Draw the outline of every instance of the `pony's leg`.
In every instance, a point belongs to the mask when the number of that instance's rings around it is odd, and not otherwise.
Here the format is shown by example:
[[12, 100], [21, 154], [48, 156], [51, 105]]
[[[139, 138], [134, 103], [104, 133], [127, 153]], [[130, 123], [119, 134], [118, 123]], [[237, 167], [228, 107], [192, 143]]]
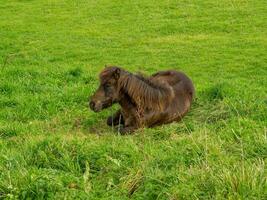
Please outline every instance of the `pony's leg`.
[[137, 131], [137, 127], [135, 126], [127, 126], [122, 128], [121, 127], [120, 132], [123, 136], [124, 135], [133, 133], [136, 129]]
[[119, 131], [122, 135], [129, 134], [133, 133], [133, 132], [139, 128], [138, 123], [135, 116], [133, 115], [129, 115], [125, 114], [124, 117], [124, 126], [122, 127], [121, 128]]
[[132, 133], [139, 128], [144, 127], [146, 126], [151, 127], [158, 124], [164, 123], [165, 120], [163, 120], [167, 117], [167, 113], [150, 113], [150, 114], [145, 116], [140, 119], [136, 120], [135, 118], [129, 118], [125, 119], [125, 125], [120, 131], [120, 133], [124, 135], [126, 134], [130, 134]]
[[121, 110], [119, 110], [114, 114], [112, 115], [107, 118], [107, 125], [112, 126], [116, 126], [120, 124], [124, 124], [123, 116], [122, 115]]
[[145, 118], [144, 116], [143, 120], [147, 127], [152, 127], [154, 126], [163, 124], [167, 122], [168, 118], [168, 113], [164, 112], [160, 112], [162, 113], [152, 113], [145, 115]]

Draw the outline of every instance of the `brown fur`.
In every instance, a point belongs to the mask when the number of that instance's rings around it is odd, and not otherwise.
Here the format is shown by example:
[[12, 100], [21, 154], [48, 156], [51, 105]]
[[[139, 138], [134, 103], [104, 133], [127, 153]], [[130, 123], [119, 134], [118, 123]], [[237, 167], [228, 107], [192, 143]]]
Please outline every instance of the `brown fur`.
[[107, 121], [108, 125], [118, 125], [120, 121], [124, 125], [120, 132], [124, 133], [131, 132], [143, 126], [150, 127], [174, 121], [178, 121], [189, 111], [194, 94], [194, 87], [191, 80], [183, 73], [173, 70], [165, 71], [161, 71], [149, 77], [144, 77], [143, 75], [130, 73], [118, 67], [106, 67], [100, 74], [100, 86], [91, 99], [90, 105], [91, 109], [97, 112], [115, 103], [119, 103], [121, 107], [114, 115], [109, 117]]

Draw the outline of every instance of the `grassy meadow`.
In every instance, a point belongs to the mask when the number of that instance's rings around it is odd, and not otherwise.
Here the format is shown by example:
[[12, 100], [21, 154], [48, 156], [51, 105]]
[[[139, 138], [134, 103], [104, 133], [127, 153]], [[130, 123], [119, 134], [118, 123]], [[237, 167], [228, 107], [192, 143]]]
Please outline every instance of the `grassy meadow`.
[[[124, 1], [118, 0], [0, 0], [0, 199], [143, 199], [147, 200], [166, 199], [174, 200], [187, 199], [267, 199], [267, 4], [266, 0], [168, 0], [164, 1], [146, 0]], [[106, 118], [119, 107], [115, 106], [100, 113], [94, 113], [88, 109], [88, 98], [98, 86], [98, 74], [105, 64], [118, 65], [132, 72], [141, 72], [148, 75], [160, 70], [173, 69], [184, 71], [193, 81], [196, 88], [196, 97], [191, 110], [181, 122], [137, 131], [134, 135], [120, 136], [115, 128], [111, 128], [106, 125]]]

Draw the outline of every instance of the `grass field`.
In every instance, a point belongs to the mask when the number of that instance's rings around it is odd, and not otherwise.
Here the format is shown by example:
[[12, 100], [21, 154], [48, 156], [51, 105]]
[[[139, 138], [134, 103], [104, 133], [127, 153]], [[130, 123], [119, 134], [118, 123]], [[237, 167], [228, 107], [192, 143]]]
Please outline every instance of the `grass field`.
[[[142, 0], [131, 1], [111, 0], [78, 0], [74, 1], [52, 0], [1, 0], [0, 5], [0, 199], [143, 199], [147, 200], [162, 199], [267, 199], [267, 10], [266, 0], [168, 0], [164, 1]], [[106, 63], [121, 66], [132, 72], [154, 73], [159, 70], [172, 69], [182, 70], [192, 78], [196, 88], [196, 98], [189, 114], [180, 122], [154, 128], [139, 130], [133, 135], [122, 136], [105, 124], [107, 116], [116, 110], [117, 106], [96, 114], [88, 109], [88, 98], [98, 86], [98, 74]]]

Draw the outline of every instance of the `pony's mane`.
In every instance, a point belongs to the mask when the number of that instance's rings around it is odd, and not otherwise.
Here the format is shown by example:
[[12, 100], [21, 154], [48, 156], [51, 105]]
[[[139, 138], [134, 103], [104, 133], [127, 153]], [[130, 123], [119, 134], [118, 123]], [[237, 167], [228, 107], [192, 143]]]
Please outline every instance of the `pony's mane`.
[[121, 75], [118, 81], [119, 86], [123, 91], [127, 93], [132, 100], [138, 105], [144, 108], [144, 107], [149, 108], [157, 108], [162, 109], [162, 104], [167, 102], [171, 99], [168, 97], [172, 96], [172, 88], [166, 84], [156, 81], [153, 80], [141, 74], [132, 74], [123, 70], [122, 69], [121, 74]]

